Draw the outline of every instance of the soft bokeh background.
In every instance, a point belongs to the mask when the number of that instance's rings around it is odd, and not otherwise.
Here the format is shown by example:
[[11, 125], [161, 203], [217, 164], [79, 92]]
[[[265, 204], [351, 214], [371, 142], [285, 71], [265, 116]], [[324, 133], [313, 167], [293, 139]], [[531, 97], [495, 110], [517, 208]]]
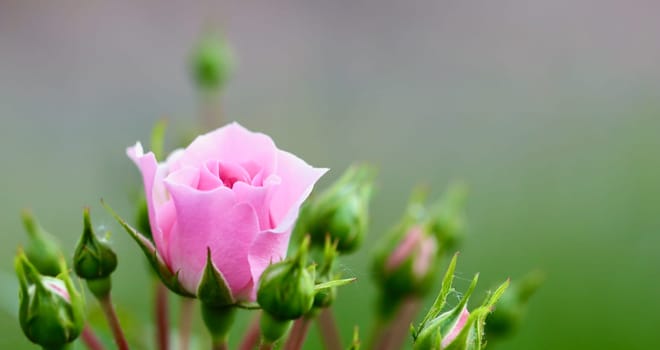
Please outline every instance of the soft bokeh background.
[[[137, 172], [124, 154], [125, 146], [147, 138], [153, 121], [168, 115], [174, 129], [193, 125], [200, 101], [189, 79], [185, 60], [206, 23], [220, 23], [237, 51], [240, 65], [225, 95], [225, 114], [248, 127], [271, 134], [278, 144], [316, 165], [332, 167], [323, 187], [354, 160], [369, 160], [380, 167], [379, 189], [374, 202], [372, 229], [364, 251], [342, 262], [346, 274], [359, 277], [359, 282], [342, 290], [336, 306], [345, 340], [356, 322], [367, 336], [374, 293], [367, 271], [370, 248], [401, 212], [409, 190], [418, 182], [427, 181], [438, 195], [451, 179], [464, 178], [471, 188], [468, 210], [470, 229], [458, 266], [462, 285], [474, 272], [481, 272], [481, 292], [508, 277], [518, 277], [535, 268], [547, 272], [547, 282], [531, 302], [530, 316], [518, 336], [492, 349], [648, 349], [657, 347], [660, 318], [660, 237], [660, 5], [654, 1], [549, 0], [457, 1], [237, 1], [208, 4], [184, 1], [35, 1], [1, 0], [0, 5], [0, 217], [1, 349], [34, 349], [23, 337], [12, 312], [16, 299], [12, 260], [17, 246], [26, 240], [18, 216], [21, 207], [31, 207], [45, 226], [71, 250], [81, 230], [81, 207], [91, 204], [94, 221], [111, 229], [121, 262], [115, 277], [116, 300], [122, 309], [136, 312], [136, 323], [149, 320], [147, 272], [137, 248], [97, 203], [102, 196], [126, 216], [132, 215], [131, 202], [140, 185]], [[307, 349], [319, 348], [314, 330]]]

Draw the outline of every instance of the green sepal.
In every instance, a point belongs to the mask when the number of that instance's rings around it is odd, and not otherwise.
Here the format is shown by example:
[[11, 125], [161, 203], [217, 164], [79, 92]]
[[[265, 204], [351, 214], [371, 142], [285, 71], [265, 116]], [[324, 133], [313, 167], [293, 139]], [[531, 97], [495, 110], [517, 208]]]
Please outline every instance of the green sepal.
[[152, 267], [160, 278], [164, 285], [168, 287], [172, 291], [184, 297], [195, 297], [195, 295], [187, 291], [180, 283], [178, 277], [178, 272], [174, 273], [169, 269], [162, 259], [152, 242], [134, 229], [113, 210], [105, 201], [101, 200], [102, 205], [106, 208], [115, 219], [134, 240], [141, 249], [149, 261]]
[[361, 344], [359, 334], [359, 328], [360, 327], [356, 326], [354, 328], [352, 341], [350, 347], [349, 346], [348, 350], [359, 350]]
[[349, 278], [345, 279], [341, 279], [333, 280], [330, 281], [317, 284], [314, 286], [314, 290], [318, 292], [318, 291], [326, 289], [333, 288], [349, 284], [357, 280], [357, 278]]
[[53, 277], [61, 273], [59, 260], [62, 255], [62, 251], [56, 238], [52, 235], [43, 229], [29, 210], [23, 210], [21, 214], [22, 220], [29, 239], [24, 251], [28, 259], [37, 269], [41, 274]]
[[207, 247], [207, 261], [203, 275], [197, 290], [197, 297], [204, 303], [210, 306], [219, 307], [230, 305], [235, 303], [235, 301], [225, 279], [219, 271], [214, 267], [212, 260], [210, 247]]
[[493, 310], [494, 306], [504, 293], [510, 284], [510, 280], [507, 280], [498, 287], [493, 293], [489, 295], [481, 306], [471, 312], [466, 324], [456, 338], [447, 346], [445, 350], [480, 350], [485, 347], [484, 332], [485, 321], [487, 317]]
[[430, 224], [430, 229], [437, 237], [440, 242], [443, 249], [447, 250], [451, 250], [455, 249], [463, 238], [466, 225], [464, 211], [468, 190], [467, 186], [462, 182], [456, 182], [451, 184], [442, 197], [437, 201], [431, 205], [430, 214], [431, 219]]
[[[442, 311], [446, 303], [447, 298], [452, 289], [453, 279], [459, 253], [455, 253], [450, 262], [442, 282], [441, 289], [429, 311], [424, 318], [420, 324], [418, 328], [420, 330], [424, 329], [427, 323], [431, 320], [437, 317]], [[413, 331], [413, 338], [416, 339], [418, 333]]]

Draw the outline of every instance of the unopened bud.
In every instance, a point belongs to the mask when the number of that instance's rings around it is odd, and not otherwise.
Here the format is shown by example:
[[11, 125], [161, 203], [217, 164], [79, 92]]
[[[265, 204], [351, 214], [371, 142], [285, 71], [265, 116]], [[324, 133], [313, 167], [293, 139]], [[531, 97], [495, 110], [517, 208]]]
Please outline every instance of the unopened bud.
[[76, 274], [87, 281], [90, 289], [95, 296], [100, 297], [108, 294], [111, 287], [110, 276], [117, 267], [117, 256], [107, 243], [96, 236], [93, 230], [89, 213], [89, 209], [85, 208], [83, 213], [84, 221], [84, 229], [75, 251], [73, 261]]
[[314, 200], [310, 201], [302, 211], [295, 231], [311, 234], [312, 244], [322, 248], [327, 234], [331, 239], [337, 242], [337, 248], [340, 253], [348, 253], [358, 249], [365, 236], [368, 228], [369, 214], [369, 204], [373, 191], [374, 170], [367, 165], [351, 166], [338, 181]]
[[63, 271], [60, 270], [60, 259], [62, 252], [56, 238], [42, 228], [31, 213], [25, 209], [22, 213], [23, 224], [28, 234], [29, 241], [25, 248], [25, 253], [28, 259], [41, 274], [48, 276], [56, 276]]
[[273, 317], [280, 320], [294, 320], [306, 314], [312, 307], [315, 295], [314, 282], [314, 277], [305, 266], [307, 258], [309, 239], [306, 238], [297, 253], [293, 258], [272, 264], [262, 273], [257, 294], [257, 301], [264, 311]]
[[514, 334], [520, 327], [527, 311], [527, 307], [530, 297], [536, 292], [543, 282], [544, 278], [541, 272], [536, 271], [529, 274], [520, 280], [512, 283], [511, 287], [504, 293], [495, 311], [487, 317], [486, 330], [491, 337], [496, 338], [503, 338]]
[[235, 60], [233, 52], [224, 38], [216, 34], [207, 34], [199, 43], [193, 54], [191, 62], [191, 68], [193, 77], [198, 87], [204, 90], [221, 90], [229, 78], [235, 65]]
[[81, 332], [84, 324], [83, 302], [80, 294], [76, 291], [64, 265], [63, 259], [59, 260], [62, 272], [57, 278], [40, 275], [36, 268], [30, 263], [24, 253], [20, 252], [15, 261], [15, 266], [20, 285], [19, 296], [19, 319], [22, 330], [29, 340], [46, 348], [60, 348], [75, 340]]

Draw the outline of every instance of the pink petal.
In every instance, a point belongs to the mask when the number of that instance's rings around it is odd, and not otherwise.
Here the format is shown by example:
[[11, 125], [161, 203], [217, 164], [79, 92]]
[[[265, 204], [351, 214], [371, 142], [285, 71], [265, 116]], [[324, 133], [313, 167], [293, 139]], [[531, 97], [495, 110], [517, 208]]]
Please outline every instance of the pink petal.
[[264, 182], [263, 186], [259, 187], [242, 182], [235, 182], [233, 189], [238, 203], [248, 203], [254, 208], [259, 220], [259, 226], [261, 231], [269, 230], [273, 228], [271, 224], [270, 215], [270, 208], [273, 194], [279, 185], [281, 180], [276, 176], [271, 176]]
[[303, 160], [288, 152], [279, 150], [277, 156], [277, 169], [276, 174], [281, 178], [281, 184], [274, 193], [271, 206], [271, 215], [276, 227], [275, 232], [286, 231], [293, 223], [297, 219], [299, 208], [311, 192], [315, 183], [329, 169], [321, 168], [315, 168], [307, 164]]
[[[149, 216], [149, 221], [151, 225], [152, 236], [158, 252], [161, 253], [166, 251], [166, 242], [163, 238], [163, 231], [157, 223], [159, 222], [158, 217], [157, 210], [166, 200], [167, 195], [163, 187], [162, 180], [164, 172], [162, 166], [160, 169], [155, 157], [151, 151], [145, 155], [142, 146], [139, 142], [136, 145], [127, 149], [127, 155], [132, 159], [139, 169], [142, 175]], [[167, 257], [163, 254], [163, 259], [167, 264]]]
[[268, 173], [272, 172], [276, 164], [276, 154], [277, 150], [271, 138], [265, 134], [252, 132], [235, 122], [216, 130], [198, 137], [186, 148], [185, 153], [180, 160], [182, 166], [188, 165], [200, 168], [209, 160], [217, 160], [223, 163], [227, 162], [230, 163], [242, 164], [251, 162], [258, 165]]
[[443, 337], [441, 344], [441, 348], [446, 348], [460, 333], [466, 324], [469, 316], [468, 308], [464, 308], [461, 313], [457, 322], [451, 330], [449, 331], [447, 335]]
[[421, 226], [415, 226], [410, 228], [403, 239], [395, 249], [390, 255], [387, 260], [385, 268], [390, 271], [394, 270], [398, 267], [409, 257], [414, 253], [415, 249], [419, 244], [422, 238], [423, 232]]
[[206, 261], [206, 251], [208, 246], [211, 250], [213, 262], [226, 280], [232, 292], [237, 293], [251, 281], [251, 273], [247, 257], [249, 247], [259, 230], [257, 216], [253, 208], [248, 204], [237, 204], [234, 193], [226, 187], [220, 187], [210, 191], [202, 191], [166, 180], [166, 185], [174, 202], [177, 214], [177, 220], [170, 237], [170, 258], [174, 272], [179, 272], [179, 280], [188, 291], [196, 292]]
[[278, 262], [282, 260], [286, 257], [287, 249], [289, 242], [292, 227], [286, 232], [271, 232], [267, 231], [259, 234], [250, 248], [248, 257], [253, 283], [253, 290], [248, 293], [251, 296], [252, 300], [256, 299], [256, 291], [259, 279], [264, 270], [272, 263]]

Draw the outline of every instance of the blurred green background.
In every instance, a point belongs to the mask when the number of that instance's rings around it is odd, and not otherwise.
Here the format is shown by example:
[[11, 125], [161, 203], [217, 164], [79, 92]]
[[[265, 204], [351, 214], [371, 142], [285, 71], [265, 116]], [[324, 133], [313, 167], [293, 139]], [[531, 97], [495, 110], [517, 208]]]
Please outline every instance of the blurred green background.
[[[199, 98], [190, 82], [186, 66], [190, 51], [208, 23], [220, 24], [238, 53], [239, 67], [223, 98], [226, 118], [271, 135], [280, 147], [295, 153], [312, 164], [333, 169], [319, 186], [324, 187], [355, 160], [367, 160], [381, 168], [369, 239], [360, 253], [343, 260], [340, 268], [360, 281], [342, 290], [336, 308], [344, 338], [348, 340], [355, 323], [368, 335], [375, 294], [368, 275], [369, 250], [401, 213], [411, 187], [425, 181], [439, 194], [452, 179], [463, 179], [471, 186], [468, 208], [469, 230], [458, 265], [459, 287], [464, 287], [474, 272], [481, 272], [480, 293], [508, 277], [516, 278], [535, 268], [546, 272], [547, 282], [532, 300], [526, 323], [516, 337], [491, 347], [495, 349], [651, 349], [658, 345], [660, 277], [660, 136], [660, 4], [650, 1], [545, 0], [469, 1], [257, 1], [251, 2], [66, 1], [49, 2], [5, 0], [0, 2], [0, 230], [0, 302], [0, 349], [35, 349], [22, 335], [15, 317], [16, 291], [12, 262], [16, 247], [26, 240], [19, 218], [21, 208], [30, 207], [49, 231], [58, 235], [70, 253], [81, 230], [81, 207], [91, 204], [93, 221], [110, 229], [121, 261], [115, 277], [115, 298], [121, 309], [135, 311], [135, 325], [150, 320], [148, 272], [138, 249], [98, 204], [102, 196], [125, 216], [133, 215], [132, 200], [140, 188], [138, 172], [124, 154], [124, 148], [138, 140], [146, 141], [153, 122], [166, 115], [173, 130], [191, 128], [199, 111]], [[319, 348], [314, 329], [306, 349]]]

